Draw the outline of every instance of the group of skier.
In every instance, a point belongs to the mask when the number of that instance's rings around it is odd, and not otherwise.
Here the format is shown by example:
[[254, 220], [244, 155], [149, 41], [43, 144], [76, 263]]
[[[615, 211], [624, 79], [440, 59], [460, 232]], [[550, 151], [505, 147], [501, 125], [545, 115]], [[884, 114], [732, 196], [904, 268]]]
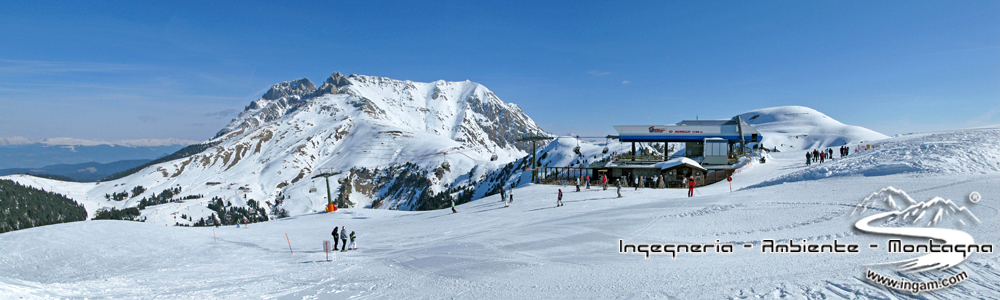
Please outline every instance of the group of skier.
[[[334, 241], [334, 245], [333, 249], [334, 251], [338, 250], [338, 239], [342, 242], [342, 246], [340, 247], [340, 251], [343, 252], [349, 250], [356, 250], [357, 248], [355, 241], [356, 237], [355, 232], [351, 231], [349, 235], [346, 231], [346, 226], [341, 227], [335, 227], [332, 233]], [[351, 241], [348, 245], [348, 238]]]
[[666, 188], [666, 183], [662, 175], [658, 176], [649, 176], [651, 177], [643, 176], [636, 176], [628, 175], [626, 179], [626, 185], [630, 182], [628, 178], [630, 176], [632, 185], [636, 190], [647, 187], [652, 188]]
[[[817, 162], [822, 163], [827, 159], [832, 160], [834, 156], [832, 148], [828, 148], [826, 151], [814, 150], [810, 152], [806, 151], [806, 162], [807, 166]], [[841, 158], [849, 155], [851, 151], [849, 146], [845, 145], [839, 148], [839, 153]], [[867, 144], [863, 146], [859, 145], [854, 152], [856, 153], [862, 150], [870, 150], [873, 146]]]
[[501, 186], [500, 192], [501, 196], [501, 201], [499, 201], [505, 203], [505, 207], [509, 207], [513, 200], [513, 185], [509, 188], [510, 189], [505, 191]]
[[824, 163], [828, 159], [833, 159], [833, 152], [832, 148], [825, 151], [815, 150], [811, 152], [806, 152], [806, 157], [807, 159], [806, 164], [811, 166], [811, 163], [817, 163], [815, 162]]

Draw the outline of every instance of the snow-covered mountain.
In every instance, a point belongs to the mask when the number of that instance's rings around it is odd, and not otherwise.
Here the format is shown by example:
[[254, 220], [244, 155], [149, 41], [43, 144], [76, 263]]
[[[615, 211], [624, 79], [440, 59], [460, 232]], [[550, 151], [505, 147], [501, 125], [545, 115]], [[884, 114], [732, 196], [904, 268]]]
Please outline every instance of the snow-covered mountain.
[[[516, 105], [503, 102], [485, 86], [468, 81], [423, 83], [370, 76], [334, 74], [318, 88], [307, 78], [276, 84], [259, 99], [254, 101], [213, 139], [203, 144], [211, 146], [193, 155], [151, 166], [124, 178], [68, 192], [73, 198], [92, 203], [87, 208], [92, 213], [100, 207], [135, 207], [141, 199], [155, 196], [168, 189], [179, 189], [174, 198], [201, 197], [149, 207], [142, 211], [147, 221], [174, 224], [175, 215], [193, 216], [190, 220], [176, 219], [178, 223], [185, 224], [214, 213], [207, 207], [211, 198], [218, 197], [235, 206], [282, 202], [281, 208], [294, 215], [322, 210], [327, 204], [324, 178], [313, 178], [320, 173], [341, 172], [329, 180], [334, 198], [343, 197], [345, 206], [407, 210], [441, 208], [455, 198], [461, 203], [471, 200], [474, 194], [485, 195], [488, 191], [476, 191], [476, 184], [489, 174], [504, 168], [514, 170], [513, 161], [528, 154], [531, 144], [517, 141], [524, 136], [549, 136]], [[131, 193], [122, 201], [108, 200], [105, 195], [128, 192], [140, 185], [145, 191], [138, 194]], [[497, 182], [508, 180], [494, 175]]]
[[420, 83], [380, 77], [334, 73], [318, 88], [306, 78], [275, 85], [259, 99], [253, 102], [211, 141], [219, 145], [175, 166], [174, 170], [182, 170], [184, 164], [203, 162], [197, 168], [214, 168], [219, 175], [230, 169], [239, 169], [262, 175], [260, 182], [252, 184], [252, 195], [265, 199], [284, 196], [293, 199], [288, 206], [300, 206], [294, 212], [316, 210], [316, 199], [307, 202], [295, 200], [316, 197], [302, 193], [304, 185], [313, 186], [310, 179], [323, 170], [345, 172], [338, 179], [346, 179], [343, 190], [340, 183], [334, 183], [333, 189], [339, 189], [348, 206], [401, 209], [405, 210], [435, 208], [448, 203], [444, 194], [458, 191], [455, 181], [471, 182], [470, 171], [476, 170], [480, 175], [527, 154], [530, 145], [517, 140], [525, 136], [548, 135], [516, 105], [505, 103], [484, 86], [469, 81]]
[[886, 139], [888, 136], [863, 127], [847, 125], [811, 108], [799, 106], [783, 106], [755, 110], [740, 114], [742, 119], [759, 131], [763, 137], [762, 144], [769, 149], [777, 148], [782, 151], [815, 149], [840, 146]]

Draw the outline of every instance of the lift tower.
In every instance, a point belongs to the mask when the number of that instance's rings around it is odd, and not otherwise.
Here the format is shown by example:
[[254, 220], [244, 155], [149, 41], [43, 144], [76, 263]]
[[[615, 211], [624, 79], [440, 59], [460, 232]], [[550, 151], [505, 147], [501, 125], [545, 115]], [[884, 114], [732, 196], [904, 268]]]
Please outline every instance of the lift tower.
[[531, 182], [535, 183], [538, 177], [536, 149], [536, 143], [539, 141], [545, 141], [554, 139], [557, 137], [541, 136], [525, 136], [517, 141], [530, 141], [532, 144], [532, 163], [531, 161], [532, 177]]
[[329, 183], [329, 177], [341, 174], [342, 172], [338, 171], [334, 172], [331, 170], [324, 170], [320, 169], [321, 173], [312, 177], [313, 180], [320, 177], [324, 177], [326, 181], [326, 185], [327, 193], [328, 204], [326, 210], [327, 212], [331, 212], [336, 211], [337, 207], [332, 200], [332, 196]]

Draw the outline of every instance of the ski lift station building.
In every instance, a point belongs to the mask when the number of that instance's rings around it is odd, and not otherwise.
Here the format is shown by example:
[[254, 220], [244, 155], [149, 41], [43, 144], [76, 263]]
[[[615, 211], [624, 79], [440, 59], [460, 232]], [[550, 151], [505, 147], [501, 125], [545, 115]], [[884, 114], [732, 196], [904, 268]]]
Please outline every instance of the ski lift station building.
[[[723, 180], [734, 171], [733, 166], [748, 145], [759, 144], [762, 138], [761, 134], [739, 116], [726, 120], [685, 120], [673, 125], [621, 125], [613, 126], [619, 135], [607, 138], [616, 138], [622, 143], [632, 142], [632, 152], [615, 155], [613, 159], [591, 163], [581, 167], [566, 169], [578, 169], [579, 173], [599, 177], [605, 175], [612, 179], [624, 179], [627, 183], [639, 176], [647, 178], [662, 178], [667, 187], [682, 187], [681, 183], [684, 178], [694, 178], [699, 186]], [[668, 152], [661, 155], [640, 154], [636, 152], [636, 143], [685, 143], [685, 151], [678, 156]], [[558, 168], [554, 168], [556, 177], [561, 173]]]
[[646, 142], [651, 143], [685, 143], [685, 152], [683, 156], [698, 161], [703, 165], [729, 165], [735, 162], [736, 156], [740, 151], [740, 144], [746, 145], [759, 142], [762, 138], [759, 132], [743, 120], [739, 115], [729, 120], [684, 120], [675, 125], [619, 125], [614, 127], [619, 134], [618, 139], [622, 142], [632, 142], [635, 150], [634, 143]]

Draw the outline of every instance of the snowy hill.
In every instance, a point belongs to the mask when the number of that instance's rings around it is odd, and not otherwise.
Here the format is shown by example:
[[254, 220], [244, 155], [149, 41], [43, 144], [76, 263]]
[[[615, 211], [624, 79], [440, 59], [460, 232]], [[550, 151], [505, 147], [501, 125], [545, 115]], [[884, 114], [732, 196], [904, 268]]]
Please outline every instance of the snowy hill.
[[808, 107], [796, 106], [782, 106], [755, 110], [741, 114], [742, 119], [759, 131], [763, 137], [762, 144], [769, 149], [776, 147], [781, 151], [817, 149], [831, 147], [837, 147], [847, 144], [855, 145], [862, 142], [871, 142], [884, 139], [889, 137], [882, 134], [863, 127], [846, 125], [826, 115]]

